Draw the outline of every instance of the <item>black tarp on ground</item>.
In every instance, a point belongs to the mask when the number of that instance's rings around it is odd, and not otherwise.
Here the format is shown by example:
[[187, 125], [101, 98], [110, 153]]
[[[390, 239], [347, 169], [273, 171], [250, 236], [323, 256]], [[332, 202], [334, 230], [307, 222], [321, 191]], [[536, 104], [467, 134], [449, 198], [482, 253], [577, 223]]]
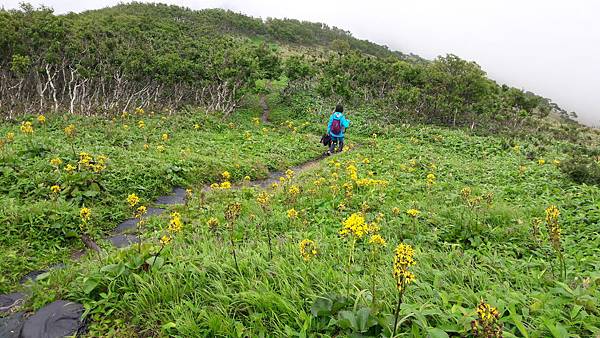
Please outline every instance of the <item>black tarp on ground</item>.
[[27, 319], [23, 325], [21, 332], [21, 338], [56, 338], [73, 335], [77, 333], [81, 326], [81, 316], [84, 311], [84, 307], [80, 304], [63, 300], [59, 300], [45, 306]]

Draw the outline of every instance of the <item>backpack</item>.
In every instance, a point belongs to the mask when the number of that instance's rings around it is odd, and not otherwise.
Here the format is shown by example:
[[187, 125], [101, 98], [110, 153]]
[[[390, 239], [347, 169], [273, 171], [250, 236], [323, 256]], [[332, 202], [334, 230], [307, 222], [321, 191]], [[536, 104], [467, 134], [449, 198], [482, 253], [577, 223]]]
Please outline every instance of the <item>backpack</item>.
[[339, 135], [341, 132], [342, 127], [341, 126], [341, 120], [337, 119], [334, 119], [332, 122], [331, 128], [330, 130], [332, 134]]

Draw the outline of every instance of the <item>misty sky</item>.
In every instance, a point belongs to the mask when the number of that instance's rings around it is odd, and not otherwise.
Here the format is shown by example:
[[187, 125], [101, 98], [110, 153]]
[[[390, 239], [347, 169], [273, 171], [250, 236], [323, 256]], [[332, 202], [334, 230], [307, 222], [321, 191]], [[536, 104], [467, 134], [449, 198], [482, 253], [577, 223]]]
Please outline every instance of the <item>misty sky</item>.
[[[321, 22], [350, 31], [356, 37], [387, 45], [392, 49], [417, 54], [429, 59], [448, 53], [453, 53], [465, 59], [475, 61], [495, 80], [548, 97], [567, 110], [577, 112], [582, 122], [600, 126], [600, 19], [600, 1], [590, 0], [402, 0], [389, 1], [373, 0], [368, 1], [354, 0], [339, 1], [313, 0], [291, 1], [273, 0], [164, 0], [162, 2], [181, 5], [195, 9], [221, 7], [260, 17], [282, 17]], [[77, 2], [61, 0], [31, 1], [32, 5], [44, 4], [53, 8], [58, 13], [105, 7], [120, 2], [108, 0], [90, 0]], [[21, 0], [0, 0], [0, 4], [6, 8], [15, 8]]]

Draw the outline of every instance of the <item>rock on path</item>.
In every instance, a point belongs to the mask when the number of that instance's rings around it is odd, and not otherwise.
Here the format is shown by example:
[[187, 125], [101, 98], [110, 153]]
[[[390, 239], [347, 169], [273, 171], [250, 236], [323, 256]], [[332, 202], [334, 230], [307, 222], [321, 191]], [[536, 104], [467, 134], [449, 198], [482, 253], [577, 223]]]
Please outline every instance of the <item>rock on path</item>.
[[21, 338], [55, 338], [74, 335], [78, 332], [82, 325], [81, 317], [84, 311], [83, 305], [76, 303], [62, 300], [58, 300], [47, 305], [26, 320], [23, 324], [21, 331]]

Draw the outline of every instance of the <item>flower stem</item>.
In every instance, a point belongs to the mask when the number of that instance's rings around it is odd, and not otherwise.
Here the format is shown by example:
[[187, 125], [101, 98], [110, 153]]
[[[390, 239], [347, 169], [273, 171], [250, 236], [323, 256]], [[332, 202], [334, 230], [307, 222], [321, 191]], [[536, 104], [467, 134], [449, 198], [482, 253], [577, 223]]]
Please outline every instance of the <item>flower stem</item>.
[[391, 337], [393, 338], [395, 336], [399, 314], [400, 307], [402, 302], [402, 298], [403, 292], [400, 292], [399, 294], [398, 301], [395, 313], [395, 318], [394, 323], [393, 332]]

